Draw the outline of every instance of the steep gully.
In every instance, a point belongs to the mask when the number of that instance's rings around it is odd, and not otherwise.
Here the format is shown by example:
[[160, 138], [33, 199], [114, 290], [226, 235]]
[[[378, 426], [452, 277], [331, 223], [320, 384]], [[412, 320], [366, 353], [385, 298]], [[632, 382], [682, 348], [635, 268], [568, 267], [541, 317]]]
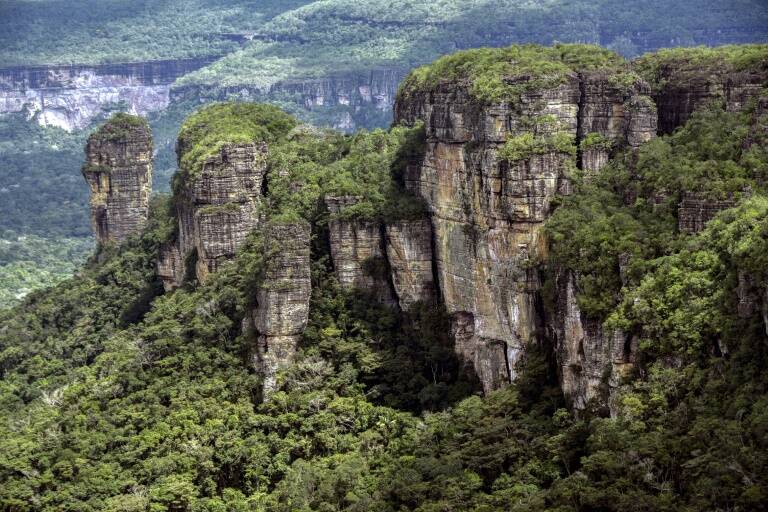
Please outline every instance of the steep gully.
[[[655, 92], [642, 80], [623, 85], [598, 72], [570, 74], [560, 86], [524, 92], [518, 103], [481, 104], [474, 100], [465, 83], [442, 83], [404, 98], [395, 105], [395, 120], [409, 125], [422, 120], [426, 131], [426, 149], [423, 159], [408, 164], [404, 186], [427, 201], [428, 216], [389, 224], [345, 219], [338, 214], [358, 200], [351, 196], [328, 196], [324, 202], [332, 218], [329, 228], [332, 264], [342, 287], [366, 289], [382, 303], [407, 310], [414, 302], [440, 300], [451, 316], [456, 351], [468, 371], [478, 376], [486, 393], [515, 381], [518, 365], [532, 344], [551, 342], [559, 365], [562, 389], [572, 408], [579, 411], [593, 404], [611, 409], [613, 394], [633, 368], [637, 341], [621, 331], [606, 332], [600, 324], [583, 316], [576, 301], [576, 277], [570, 269], [555, 269], [557, 294], [554, 316], [545, 314], [540, 300], [541, 277], [532, 262], [546, 255], [547, 245], [541, 230], [557, 194], [570, 194], [569, 170], [576, 166], [576, 157], [556, 147], [509, 162], [498, 155], [506, 140], [531, 131], [539, 138], [563, 132], [578, 142], [595, 133], [634, 149], [655, 136], [661, 119], [673, 119], [682, 124], [696, 107], [718, 98], [731, 110], [743, 108], [746, 98], [757, 94], [764, 75], [709, 76], [683, 83], [668, 75], [663, 88]], [[265, 394], [274, 388], [276, 372], [292, 361], [309, 312], [309, 226], [299, 223], [273, 225], [260, 218], [258, 205], [263, 199], [267, 146], [259, 143], [226, 146], [205, 162], [201, 176], [183, 182], [177, 193], [178, 239], [164, 246], [157, 269], [168, 291], [181, 284], [192, 272], [201, 282], [225, 260], [232, 257], [249, 232], [260, 229], [279, 244], [254, 308], [242, 327], [258, 340], [253, 364], [265, 375]], [[699, 231], [715, 211], [729, 206], [686, 196], [680, 206], [680, 230]], [[600, 146], [584, 149], [579, 158], [584, 171], [595, 174], [609, 160], [609, 150]], [[754, 297], [754, 286], [743, 276], [744, 311], [752, 311], [762, 299]], [[97, 233], [116, 231], [108, 226], [97, 228]], [[111, 194], [129, 194], [128, 188], [113, 190]], [[137, 172], [143, 172], [140, 159], [135, 159]], [[112, 204], [129, 205], [130, 201], [115, 200]], [[673, 93], [680, 101], [663, 100]]]

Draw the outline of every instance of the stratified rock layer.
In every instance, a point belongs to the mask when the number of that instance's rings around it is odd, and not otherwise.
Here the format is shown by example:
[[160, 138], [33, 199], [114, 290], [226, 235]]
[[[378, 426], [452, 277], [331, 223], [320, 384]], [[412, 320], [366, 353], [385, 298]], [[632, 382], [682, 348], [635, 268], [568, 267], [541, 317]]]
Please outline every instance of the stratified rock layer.
[[223, 146], [216, 155], [208, 158], [198, 174], [191, 174], [187, 171], [177, 192], [177, 203], [179, 227], [179, 251], [182, 261], [186, 261], [193, 250], [196, 256], [195, 274], [199, 280], [204, 280], [210, 272], [214, 272], [222, 262], [232, 258], [247, 237], [259, 224], [259, 205], [262, 193], [262, 186], [266, 171], [266, 154], [267, 148], [265, 144], [249, 143]]
[[357, 203], [359, 198], [351, 196], [325, 196], [325, 204], [330, 215], [329, 233], [331, 256], [336, 276], [342, 287], [367, 291], [382, 303], [392, 305], [396, 304], [396, 299], [389, 281], [389, 272], [384, 241], [384, 228], [379, 222], [366, 220], [346, 219], [340, 216], [345, 208]]
[[614, 400], [616, 390], [633, 371], [637, 349], [635, 340], [618, 330], [607, 332], [599, 321], [587, 318], [581, 311], [577, 302], [574, 276], [570, 271], [558, 272], [556, 280], [557, 298], [554, 317], [549, 322], [550, 335], [553, 340], [560, 369], [561, 388], [572, 409], [585, 410], [591, 407], [597, 410], [615, 407]]
[[719, 212], [732, 207], [736, 204], [734, 200], [716, 200], [708, 199], [699, 195], [689, 193], [683, 195], [678, 208], [678, 230], [685, 233], [697, 233], [703, 230], [707, 222], [714, 218]]
[[572, 155], [554, 150], [512, 162], [499, 158], [499, 151], [506, 139], [525, 132], [528, 128], [525, 119], [546, 117], [555, 121], [547, 125], [547, 130], [576, 135], [578, 107], [580, 95], [578, 79], [574, 74], [563, 85], [547, 90], [537, 90], [523, 96], [519, 105], [482, 105], [473, 100], [467, 89], [460, 84], [442, 83], [430, 91], [417, 93], [397, 106], [397, 120], [411, 123], [419, 119], [424, 121], [428, 140], [423, 165], [410, 168], [405, 178], [407, 187], [424, 198], [431, 212], [435, 240], [434, 247], [438, 281], [442, 299], [452, 317], [457, 354], [480, 379], [486, 392], [498, 388], [515, 379], [516, 367], [527, 345], [536, 341], [539, 328], [538, 301], [539, 277], [530, 264], [531, 259], [546, 250], [541, 230], [555, 195], [569, 191], [567, 172], [576, 165]]
[[275, 389], [277, 372], [294, 361], [298, 343], [307, 323], [311, 290], [310, 255], [310, 227], [307, 222], [271, 225], [263, 231], [266, 245], [267, 266], [264, 279], [256, 294], [256, 306], [251, 315], [251, 323], [257, 337], [255, 365], [264, 379], [264, 396], [267, 397]]
[[659, 85], [653, 95], [659, 111], [659, 130], [664, 133], [671, 133], [675, 128], [684, 124], [694, 111], [713, 102], [724, 105], [728, 111], [739, 111], [744, 109], [752, 99], [760, 95], [768, 79], [768, 72], [764, 69], [736, 71], [724, 65], [713, 69], [704, 67], [700, 69], [681, 65], [678, 61], [660, 65], [655, 80]]
[[123, 242], [129, 235], [138, 233], [144, 228], [148, 215], [150, 197], [152, 185], [152, 138], [148, 125], [137, 118], [128, 123], [117, 118], [108, 122], [88, 138], [86, 149], [86, 163], [81, 170], [91, 190], [90, 202], [92, 226], [99, 244]]

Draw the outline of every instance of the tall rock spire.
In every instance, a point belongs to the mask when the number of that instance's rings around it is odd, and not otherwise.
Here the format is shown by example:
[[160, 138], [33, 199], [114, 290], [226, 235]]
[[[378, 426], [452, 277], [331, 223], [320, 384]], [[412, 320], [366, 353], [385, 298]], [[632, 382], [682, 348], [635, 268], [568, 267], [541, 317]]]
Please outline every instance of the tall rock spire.
[[151, 131], [146, 121], [139, 117], [121, 113], [115, 115], [89, 137], [86, 148], [86, 163], [81, 170], [90, 188], [91, 218], [94, 232], [99, 243], [120, 243], [132, 234], [140, 232], [146, 223], [152, 186], [152, 155], [153, 151]]

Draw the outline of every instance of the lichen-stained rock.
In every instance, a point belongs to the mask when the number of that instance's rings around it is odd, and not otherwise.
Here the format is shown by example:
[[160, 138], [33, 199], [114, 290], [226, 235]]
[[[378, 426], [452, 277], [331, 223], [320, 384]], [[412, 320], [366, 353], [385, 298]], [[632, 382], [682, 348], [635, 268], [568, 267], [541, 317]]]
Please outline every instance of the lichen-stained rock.
[[343, 288], [367, 291], [383, 304], [393, 305], [397, 303], [389, 279], [389, 271], [384, 240], [384, 228], [379, 222], [359, 219], [346, 219], [341, 216], [344, 209], [357, 203], [361, 199], [353, 196], [326, 196], [324, 201], [330, 215], [329, 232], [331, 256], [336, 276]]
[[266, 246], [266, 268], [264, 278], [256, 293], [256, 305], [251, 314], [252, 326], [257, 337], [255, 366], [264, 378], [264, 396], [267, 397], [276, 388], [276, 373], [294, 361], [298, 343], [307, 323], [311, 290], [310, 249], [310, 225], [304, 221], [287, 224], [271, 224], [266, 227], [263, 234]]
[[625, 133], [627, 143], [631, 148], [636, 148], [656, 137], [658, 129], [658, 111], [655, 103], [651, 97], [645, 94], [633, 94], [624, 106], [627, 112], [626, 132]]
[[596, 175], [609, 160], [611, 147], [627, 145], [634, 148], [656, 136], [656, 110], [653, 101], [649, 96], [651, 88], [645, 81], [628, 72], [609, 71], [584, 72], [580, 74], [581, 97], [579, 103], [578, 140], [588, 142], [596, 136], [603, 140], [599, 145], [582, 147], [582, 167], [587, 175]]
[[550, 320], [550, 331], [555, 344], [555, 351], [560, 370], [561, 390], [573, 410], [584, 411], [590, 407], [614, 409], [615, 391], [633, 371], [637, 349], [636, 340], [619, 331], [606, 331], [599, 321], [586, 318], [580, 310], [576, 299], [575, 280], [573, 274], [569, 271], [557, 273], [557, 300], [555, 313]]
[[682, 198], [678, 208], [678, 228], [680, 232], [689, 233], [697, 233], [701, 231], [705, 228], [707, 222], [714, 218], [719, 212], [735, 206], [735, 201], [731, 200], [713, 200], [694, 193], [685, 193]]
[[610, 151], [603, 147], [591, 147], [583, 150], [581, 156], [582, 162], [581, 167], [584, 171], [586, 176], [591, 177], [596, 176], [603, 167], [608, 163], [610, 156]]
[[434, 301], [436, 292], [433, 271], [432, 234], [432, 226], [429, 218], [410, 220], [402, 220], [389, 223], [385, 226], [386, 236], [386, 253], [392, 276], [392, 280], [401, 310], [408, 310], [413, 303], [420, 302], [429, 303]]
[[91, 218], [94, 232], [99, 243], [120, 243], [132, 234], [139, 233], [145, 226], [149, 210], [149, 201], [152, 185], [152, 154], [153, 150], [151, 133], [148, 124], [143, 119], [125, 114], [119, 114], [114, 116], [89, 137], [86, 148], [86, 162], [83, 167], [82, 172], [91, 190]]
[[568, 192], [567, 170], [574, 166], [572, 155], [555, 150], [532, 154], [512, 163], [499, 158], [499, 151], [507, 138], [526, 133], [537, 120], [546, 120], [535, 127], [543, 137], [553, 132], [576, 135], [579, 89], [576, 75], [567, 75], [565, 83], [549, 90], [536, 90], [523, 94], [518, 105], [503, 104], [487, 105], [475, 101], [462, 83], [440, 83], [431, 91], [419, 91], [397, 104], [398, 121], [412, 122], [424, 120], [428, 140], [423, 164], [418, 168], [409, 168], [405, 179], [407, 188], [425, 198], [432, 217], [437, 278], [442, 299], [453, 318], [457, 353], [477, 375], [486, 391], [501, 387], [515, 378], [517, 365], [527, 345], [536, 341], [540, 320], [537, 309], [539, 277], [530, 264], [531, 259], [546, 252], [541, 230], [556, 194]]
[[262, 187], [266, 171], [267, 144], [243, 143], [223, 145], [216, 154], [206, 159], [199, 173], [184, 172], [177, 190], [177, 211], [179, 222], [179, 251], [184, 262], [194, 250], [197, 256], [196, 275], [199, 280], [204, 280], [210, 272], [214, 272], [222, 261], [232, 258], [247, 237], [259, 224], [259, 206], [262, 195]]

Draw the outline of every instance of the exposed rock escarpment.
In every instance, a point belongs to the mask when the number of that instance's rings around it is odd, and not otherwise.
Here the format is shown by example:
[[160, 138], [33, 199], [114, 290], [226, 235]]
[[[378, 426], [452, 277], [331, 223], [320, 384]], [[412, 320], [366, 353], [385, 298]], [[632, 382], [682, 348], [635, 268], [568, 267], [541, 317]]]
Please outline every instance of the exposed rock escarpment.
[[601, 321], [588, 318], [581, 312], [577, 301], [574, 275], [569, 271], [558, 272], [556, 280], [557, 297], [554, 316], [549, 322], [550, 334], [553, 340], [560, 369], [561, 390], [573, 409], [578, 410], [585, 410], [592, 406], [598, 409], [607, 407], [613, 409], [616, 390], [633, 372], [637, 347], [637, 340], [618, 330], [609, 331], [604, 328]]
[[42, 126], [55, 126], [70, 131], [87, 127], [103, 108], [110, 105], [125, 104], [129, 113], [142, 115], [164, 109], [169, 105], [171, 84], [176, 78], [210, 63], [214, 58], [191, 59], [85, 66], [81, 65], [63, 66], [37, 66], [0, 69], [0, 114], [27, 110]]
[[668, 57], [662, 51], [661, 56], [653, 55], [640, 59], [640, 66], [642, 70], [644, 60], [654, 60], [658, 62], [651, 70], [644, 73], [655, 85], [652, 95], [658, 108], [659, 116], [659, 130], [663, 133], [669, 133], [686, 122], [694, 111], [713, 102], [721, 103], [728, 111], [739, 111], [745, 108], [752, 99], [759, 96], [768, 79], [768, 70], [758, 65], [738, 66], [723, 57], [715, 57], [700, 60], [679, 58], [672, 51]]
[[293, 362], [301, 335], [307, 325], [311, 288], [310, 261], [310, 225], [306, 222], [302, 221], [298, 223], [269, 225], [263, 232], [267, 255], [267, 264], [263, 281], [256, 293], [256, 306], [246, 320], [246, 327], [252, 327], [257, 340], [256, 346], [255, 365], [265, 380], [263, 388], [265, 398], [276, 388], [276, 375], [278, 371]]
[[401, 220], [387, 223], [385, 227], [386, 241], [386, 254], [391, 272], [393, 286], [401, 309], [408, 310], [415, 302], [430, 303], [436, 299], [436, 288], [433, 271], [432, 234], [432, 227], [429, 219], [416, 219], [412, 220]]
[[124, 241], [129, 235], [140, 233], [147, 221], [152, 183], [152, 136], [148, 125], [144, 120], [120, 113], [112, 118], [89, 137], [86, 148], [86, 163], [81, 170], [90, 188], [91, 221], [97, 240], [100, 244]]
[[[396, 121], [410, 123], [421, 120], [426, 124], [427, 148], [423, 165], [410, 168], [405, 184], [428, 202], [435, 231], [435, 256], [441, 296], [453, 318], [457, 352], [479, 377], [486, 391], [497, 388], [515, 379], [517, 365], [530, 344], [540, 342], [544, 324], [540, 303], [540, 278], [532, 262], [547, 254], [542, 229], [556, 195], [570, 193], [570, 173], [576, 166], [575, 145], [579, 140], [592, 143], [583, 146], [580, 158], [584, 170], [595, 174], [608, 162], [612, 146], [636, 147], [656, 135], [656, 114], [648, 83], [620, 71], [568, 72], [553, 86], [524, 88], [516, 100], [490, 103], [476, 100], [469, 84], [454, 80], [436, 82], [434, 86], [406, 90], [396, 106]], [[508, 83], [526, 82], [530, 77], [508, 77]]]
[[[574, 164], [572, 156], [554, 149], [511, 162], [500, 158], [499, 153], [506, 139], [525, 132], [524, 116], [507, 104], [482, 105], [473, 100], [466, 87], [446, 82], [427, 92], [418, 93], [396, 107], [398, 121], [413, 122], [419, 118], [425, 122], [428, 141], [424, 163], [405, 178], [407, 186], [425, 199], [430, 209], [434, 228], [437, 275], [442, 299], [453, 318], [457, 353], [479, 377], [486, 391], [500, 387], [514, 378], [517, 364], [527, 344], [535, 342], [540, 320], [537, 309], [538, 274], [527, 265], [531, 259], [545, 250], [540, 231], [556, 193], [568, 192], [568, 169]], [[578, 81], [574, 74], [564, 85], [545, 91], [534, 91], [520, 100], [525, 117], [550, 116], [555, 119], [556, 130], [576, 135], [579, 94]]]
[[[600, 407], [610, 406], [613, 391], [634, 366], [635, 342], [620, 332], [605, 332], [600, 322], [585, 317], [577, 307], [575, 277], [563, 268], [556, 284], [557, 313], [549, 319], [540, 306], [540, 277], [529, 262], [544, 258], [548, 247], [541, 230], [556, 195], [570, 193], [570, 174], [577, 164], [587, 178], [598, 174], [618, 148], [637, 148], [661, 132], [668, 132], [687, 120], [691, 112], [715, 98], [723, 99], [728, 110], [742, 110], [767, 82], [763, 71], [735, 70], [713, 75], [708, 72], [699, 77], [659, 67], [659, 74], [647, 73], [647, 62], [637, 64], [641, 78], [630, 65], [579, 68], [577, 63], [553, 81], [551, 75], [537, 75], [537, 68], [523, 71], [511, 56], [509, 73], [493, 91], [508, 91], [500, 99], [476, 87], [493, 84], [483, 71], [457, 71], [434, 77], [430, 68], [409, 77], [395, 105], [395, 121], [408, 124], [424, 121], [428, 143], [423, 164], [409, 167], [405, 177], [406, 187], [422, 196], [429, 206], [435, 233], [434, 255], [441, 297], [453, 319], [457, 354], [475, 371], [487, 391], [515, 380], [517, 362], [525, 356], [526, 347], [541, 341], [545, 330], [554, 346], [561, 369], [561, 382], [566, 396], [574, 409], [585, 409], [591, 402]], [[697, 232], [718, 211], [733, 205], [730, 201], [710, 202], [686, 195], [680, 207], [680, 230]], [[479, 74], [463, 79], [464, 72]], [[573, 145], [580, 147], [575, 159]], [[689, 84], [682, 78], [694, 76]]]

